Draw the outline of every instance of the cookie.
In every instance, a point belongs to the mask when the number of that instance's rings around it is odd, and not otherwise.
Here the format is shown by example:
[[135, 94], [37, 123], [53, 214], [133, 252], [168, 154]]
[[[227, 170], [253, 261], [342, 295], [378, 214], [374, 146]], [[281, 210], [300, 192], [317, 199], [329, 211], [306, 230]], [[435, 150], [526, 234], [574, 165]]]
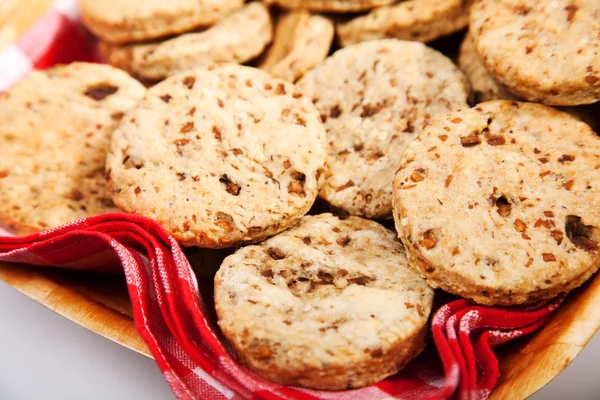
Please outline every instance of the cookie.
[[331, 20], [320, 15], [316, 15], [303, 11], [292, 11], [280, 17], [276, 29], [275, 40], [259, 67], [276, 77], [294, 82], [327, 57], [333, 40], [334, 32], [334, 26]]
[[0, 225], [18, 234], [26, 234], [46, 230], [79, 219], [117, 210], [105, 185], [104, 166], [111, 135], [124, 113], [135, 106], [145, 94], [145, 88], [122, 71], [105, 65], [80, 63], [75, 63], [67, 66], [60, 66], [44, 71], [34, 71], [0, 97]]
[[[487, 70], [481, 58], [476, 51], [471, 35], [467, 34], [460, 48], [459, 59], [459, 66], [469, 79], [476, 103], [498, 99], [522, 101], [520, 97], [514, 94], [504, 85], [496, 80]], [[600, 103], [595, 103], [597, 104], [569, 107], [559, 107], [560, 110], [566, 112], [588, 124], [593, 130], [597, 131], [600, 125], [597, 115], [600, 115]]]
[[478, 54], [494, 77], [507, 86], [511, 91], [528, 100], [553, 105], [568, 106], [593, 103], [600, 100], [600, 17], [600, 2], [593, 0], [565, 0], [532, 2], [521, 0], [508, 0], [488, 1], [476, 0], [472, 7], [470, 27]]
[[318, 112], [309, 99], [305, 97], [289, 82], [273, 78], [264, 71], [235, 64], [218, 64], [171, 76], [150, 89], [140, 106], [128, 113], [114, 134], [107, 162], [107, 174], [115, 203], [125, 211], [138, 213], [156, 220], [183, 245], [213, 248], [224, 248], [240, 244], [259, 241], [284, 230], [295, 223], [309, 210], [317, 195], [326, 161], [325, 131]]
[[394, 217], [396, 226], [412, 264], [433, 286], [483, 304], [515, 305], [550, 298], [579, 286], [600, 268], [600, 138], [585, 124], [567, 114], [543, 105], [498, 100], [479, 104], [475, 108], [452, 112], [430, 124], [405, 152], [394, 181]]
[[285, 8], [294, 9], [302, 9], [325, 12], [332, 12], [336, 13], [361, 11], [370, 9], [376, 7], [394, 3], [397, 0], [265, 0], [265, 3], [270, 4], [275, 4]]
[[134, 44], [123, 46], [114, 46], [105, 42], [100, 44], [99, 49], [104, 58], [111, 64], [124, 69], [134, 75], [150, 80], [161, 80], [175, 73], [219, 62], [231, 62], [244, 63], [260, 55], [272, 39], [272, 24], [270, 15], [264, 4], [257, 2], [253, 2], [220, 20], [217, 24], [205, 31], [185, 34], [159, 43], [150, 43]]
[[196, 0], [172, 0], [168, 1], [158, 0], [106, 0], [102, 1], [94, 0], [80, 0], [82, 22], [90, 31], [103, 40], [117, 44], [121, 44], [149, 40], [190, 31], [200, 27], [212, 25], [220, 18], [243, 5], [244, 0], [204, 0], [200, 2]]
[[327, 130], [328, 148], [328, 168], [320, 197], [333, 206], [354, 215], [370, 218], [388, 218], [392, 216], [392, 181], [401, 156], [405, 148], [431, 120], [451, 110], [466, 106], [469, 89], [466, 78], [445, 56], [421, 43], [391, 39], [387, 40], [364, 42], [341, 49], [307, 74], [297, 83], [303, 93], [313, 99]]
[[363, 41], [388, 38], [393, 38], [426, 42], [445, 36], [465, 28], [468, 24], [468, 6], [471, 0], [406, 0], [392, 5], [374, 9], [369, 14], [356, 17], [346, 22], [341, 23], [336, 27], [340, 43], [343, 47]]
[[330, 214], [304, 217], [297, 226], [260, 244], [243, 248], [225, 259], [215, 278], [215, 304], [222, 332], [235, 348], [242, 362], [252, 370], [272, 381], [285, 385], [334, 390], [362, 387], [380, 381], [401, 369], [422, 350], [425, 344], [428, 317], [432, 309], [433, 290], [409, 267], [404, 250], [394, 233], [375, 222], [355, 217], [342, 220]]
[[472, 36], [469, 31], [465, 37], [460, 47], [458, 62], [459, 67], [466, 75], [469, 81], [477, 103], [498, 99], [513, 100], [521, 100], [520, 97], [512, 93], [506, 86], [499, 82], [489, 73], [475, 48]]

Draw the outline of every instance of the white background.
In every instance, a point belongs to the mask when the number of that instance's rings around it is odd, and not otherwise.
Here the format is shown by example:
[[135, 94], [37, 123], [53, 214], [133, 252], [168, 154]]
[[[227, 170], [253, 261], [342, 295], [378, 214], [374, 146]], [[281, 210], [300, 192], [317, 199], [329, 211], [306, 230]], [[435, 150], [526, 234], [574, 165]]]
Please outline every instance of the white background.
[[[41, 306], [0, 282], [0, 400], [138, 400], [170, 400], [174, 398], [156, 366], [152, 360], [124, 348], [76, 325]], [[534, 396], [534, 400], [570, 399], [575, 400], [600, 399], [600, 335], [597, 335], [579, 357], [562, 374]]]

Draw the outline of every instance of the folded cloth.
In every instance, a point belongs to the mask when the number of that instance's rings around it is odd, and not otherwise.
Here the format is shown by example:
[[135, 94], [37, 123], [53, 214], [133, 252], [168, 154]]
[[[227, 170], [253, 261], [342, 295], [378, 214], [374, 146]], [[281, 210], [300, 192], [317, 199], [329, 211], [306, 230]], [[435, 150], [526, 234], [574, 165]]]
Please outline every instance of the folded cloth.
[[34, 69], [43, 69], [58, 63], [67, 63], [73, 61], [97, 61], [98, 59], [91, 36], [84, 30], [79, 21], [78, 0], [55, 0], [51, 8], [47, 11], [14, 43], [0, 50], [0, 94]]
[[179, 399], [265, 399], [324, 400], [435, 399], [456, 398], [472, 400], [488, 398], [499, 376], [498, 361], [493, 352], [492, 347], [537, 330], [564, 300], [564, 296], [532, 306], [515, 308], [477, 306], [465, 300], [452, 301], [438, 309], [432, 320], [433, 345], [437, 348], [437, 354], [431, 349], [423, 353], [398, 374], [370, 387], [339, 392], [327, 392], [281, 386], [265, 380], [240, 365], [217, 328], [210, 283], [197, 281], [187, 259], [176, 241], [156, 222], [138, 215], [114, 213], [80, 220], [52, 230], [24, 237], [0, 237], [0, 261], [48, 267], [57, 267], [82, 270], [123, 270], [128, 287], [136, 327], [150, 349], [167, 382]]

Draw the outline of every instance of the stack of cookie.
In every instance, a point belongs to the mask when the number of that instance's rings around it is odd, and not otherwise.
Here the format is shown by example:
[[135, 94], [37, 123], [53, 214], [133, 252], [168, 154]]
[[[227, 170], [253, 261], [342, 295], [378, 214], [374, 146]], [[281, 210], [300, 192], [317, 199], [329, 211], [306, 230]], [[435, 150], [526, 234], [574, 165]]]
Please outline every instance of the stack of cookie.
[[200, 2], [192, 0], [179, 0], [175, 2], [114, 0], [107, 1], [83, 0], [81, 4], [82, 19], [86, 27], [100, 38], [99, 52], [108, 63], [150, 83], [159, 81], [175, 73], [218, 62], [251, 63], [261, 56], [260, 67], [279, 77], [293, 81], [328, 55], [333, 38], [333, 23], [327, 18], [304, 11], [284, 13], [277, 18], [276, 37], [272, 47], [268, 47], [273, 39], [273, 18], [265, 5], [258, 1], [245, 4], [243, 0], [212, 0]]

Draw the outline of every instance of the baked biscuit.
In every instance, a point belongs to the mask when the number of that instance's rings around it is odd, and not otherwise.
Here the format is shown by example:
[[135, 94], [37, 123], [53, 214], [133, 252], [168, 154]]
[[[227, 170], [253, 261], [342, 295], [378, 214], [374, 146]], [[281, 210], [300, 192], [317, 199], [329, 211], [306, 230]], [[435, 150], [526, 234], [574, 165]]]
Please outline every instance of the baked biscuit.
[[380, 381], [401, 369], [422, 350], [425, 344], [428, 317], [432, 308], [433, 290], [409, 267], [404, 250], [393, 232], [372, 221], [354, 217], [342, 220], [330, 214], [304, 217], [297, 226], [258, 245], [245, 247], [225, 259], [215, 278], [215, 304], [221, 329], [236, 350], [244, 364], [267, 379], [286, 385], [332, 390], [362, 387]]
[[330, 50], [334, 34], [334, 26], [332, 21], [324, 16], [311, 14], [305, 11], [293, 11], [281, 16], [277, 23], [274, 43], [267, 53], [259, 68], [265, 70], [275, 77], [288, 80], [294, 82], [306, 72], [315, 66], [326, 58]]
[[123, 210], [142, 214], [160, 223], [182, 244], [213, 248], [222, 248], [262, 240], [286, 229], [295, 223], [309, 210], [317, 195], [326, 160], [325, 131], [317, 111], [309, 99], [305, 97], [289, 82], [273, 78], [264, 71], [235, 64], [219, 64], [171, 76], [150, 89], [140, 106], [128, 113], [114, 134], [107, 162], [107, 174], [115, 203]]
[[511, 91], [528, 100], [553, 105], [568, 106], [594, 103], [600, 101], [600, 2], [596, 0], [567, 0], [545, 1], [505, 0], [491, 1], [475, 0], [472, 7], [470, 28], [478, 54], [494, 77], [507, 86]]
[[506, 86], [499, 82], [489, 73], [475, 48], [471, 33], [467, 33], [460, 47], [458, 62], [459, 67], [466, 75], [469, 81], [477, 103], [498, 99], [513, 100], [521, 100], [521, 98], [511, 92]]
[[[522, 101], [520, 97], [512, 93], [506, 86], [499, 82], [489, 73], [480, 57], [477, 53], [471, 35], [467, 34], [460, 48], [460, 52], [458, 61], [459, 66], [469, 79], [476, 103], [499, 99]], [[566, 112], [588, 124], [593, 130], [597, 131], [600, 126], [599, 115], [600, 117], [600, 103], [595, 104], [569, 107], [559, 107], [560, 110]]]
[[212, 27], [202, 32], [188, 33], [162, 42], [134, 44], [123, 46], [115, 46], [105, 42], [101, 42], [99, 48], [101, 55], [111, 64], [126, 70], [135, 76], [155, 81], [163, 79], [175, 73], [212, 64], [216, 62], [229, 62], [244, 63], [260, 55], [272, 39], [272, 24], [270, 14], [264, 5], [258, 2], [254, 2], [225, 17]]
[[0, 225], [18, 234], [27, 234], [52, 228], [82, 218], [117, 210], [105, 185], [104, 172], [105, 159], [112, 133], [125, 112], [137, 105], [146, 92], [144, 87], [124, 72], [109, 66], [95, 64], [76, 63], [66, 66], [60, 66], [44, 71], [34, 71], [0, 97]]
[[354, 215], [370, 218], [389, 218], [392, 214], [392, 181], [401, 156], [405, 148], [431, 120], [451, 110], [467, 106], [469, 87], [465, 77], [452, 62], [440, 53], [420, 43], [391, 39], [387, 40], [365, 42], [342, 49], [309, 72], [298, 82], [298, 86], [305, 95], [313, 99], [327, 130], [328, 148], [328, 168], [320, 197], [333, 206]]
[[426, 42], [445, 36], [465, 28], [468, 24], [468, 7], [471, 0], [407, 0], [388, 6], [377, 8], [366, 15], [359, 16], [346, 22], [341, 23], [336, 27], [340, 43], [342, 47], [363, 41], [388, 38]]
[[491, 101], [466, 110], [452, 112], [430, 124], [406, 150], [394, 181], [394, 217], [397, 229], [413, 265], [433, 286], [486, 305], [510, 305], [527, 303], [550, 298], [579, 286], [600, 268], [600, 138], [586, 125], [567, 114], [543, 105], [505, 101]]
[[80, 4], [82, 21], [87, 28], [103, 40], [117, 44], [121, 44], [149, 40], [190, 31], [200, 27], [210, 26], [223, 16], [242, 6], [244, 0], [173, 0], [81, 0]]
[[291, 9], [304, 9], [316, 11], [340, 13], [341, 12], [353, 12], [367, 10], [376, 7], [394, 3], [397, 0], [265, 0], [265, 3], [270, 4], [274, 4]]

